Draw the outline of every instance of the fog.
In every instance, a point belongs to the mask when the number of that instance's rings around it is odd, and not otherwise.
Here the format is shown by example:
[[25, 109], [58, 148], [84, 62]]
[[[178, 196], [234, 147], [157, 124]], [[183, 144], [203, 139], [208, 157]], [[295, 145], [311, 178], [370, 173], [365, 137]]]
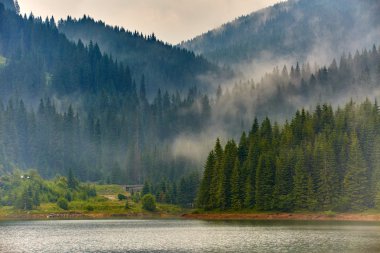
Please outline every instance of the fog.
[[[357, 54], [362, 55], [371, 54], [372, 46], [380, 43], [380, 26], [376, 15], [376, 8], [370, 8], [367, 1], [349, 1], [357, 5], [352, 17], [354, 21], [352, 26], [345, 23], [344, 27], [351, 29], [333, 30], [323, 30], [325, 19], [314, 19], [309, 22], [312, 24], [310, 36], [314, 37], [312, 45], [303, 54], [301, 50], [290, 51], [284, 55], [279, 55], [268, 50], [263, 50], [250, 61], [231, 65], [237, 75], [235, 80], [223, 82], [213, 82], [214, 89], [220, 85], [224, 93], [218, 99], [213, 93], [212, 119], [210, 125], [203, 132], [189, 136], [180, 135], [173, 144], [173, 151], [194, 160], [204, 161], [207, 155], [204, 150], [210, 150], [218, 136], [225, 142], [232, 138], [237, 139], [243, 131], [249, 131], [255, 117], [261, 120], [267, 116], [273, 121], [283, 123], [294, 115], [297, 109], [314, 110], [316, 105], [324, 103], [332, 104], [334, 108], [345, 105], [352, 99], [356, 102], [360, 102], [368, 98], [373, 101], [380, 96], [379, 77], [376, 66], [368, 66], [369, 62], [360, 58]], [[312, 74], [316, 77], [325, 65], [328, 75], [338, 75], [328, 81], [328, 85], [319, 83], [314, 89], [309, 86], [301, 87], [301, 82], [309, 82]], [[291, 67], [296, 68], [297, 62], [300, 67], [302, 76], [296, 80], [281, 75], [285, 65], [290, 76]], [[287, 27], [287, 36], [284, 41], [290, 45], [297, 45], [297, 37], [294, 37], [292, 27]], [[352, 60], [350, 72], [346, 73], [340, 65], [341, 56]], [[371, 69], [368, 80], [361, 80], [367, 68]], [[296, 12], [291, 14], [296, 16], [296, 20], [302, 21], [303, 13]], [[260, 11], [260, 15], [266, 19], [275, 17], [263, 13], [271, 9]], [[223, 27], [215, 31], [216, 32], [223, 32]], [[335, 71], [336, 66], [339, 70], [339, 75]], [[208, 78], [204, 76], [200, 78]]]

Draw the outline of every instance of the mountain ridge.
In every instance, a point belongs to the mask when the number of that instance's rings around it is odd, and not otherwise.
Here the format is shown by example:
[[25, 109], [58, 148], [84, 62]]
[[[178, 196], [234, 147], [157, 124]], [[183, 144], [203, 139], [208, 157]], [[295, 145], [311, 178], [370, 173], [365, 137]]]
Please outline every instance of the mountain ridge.
[[325, 54], [328, 61], [332, 59], [331, 54], [337, 57], [345, 51], [352, 51], [363, 48], [368, 48], [374, 43], [380, 42], [380, 37], [377, 32], [380, 26], [380, 20], [376, 15], [380, 9], [380, 4], [374, 0], [357, 1], [359, 0], [315, 1], [298, 0], [278, 3], [272, 6], [239, 18], [222, 26], [178, 45], [199, 54], [213, 61], [222, 64], [231, 64], [248, 63], [254, 60], [258, 61], [265, 53], [274, 58], [285, 57], [292, 57], [302, 62], [312, 56], [316, 58], [320, 57], [319, 53], [322, 49], [331, 51]]
[[201, 56], [196, 55], [192, 52], [182, 48], [165, 43], [157, 39], [154, 34], [145, 36], [136, 31], [132, 32], [117, 26], [110, 26], [101, 21], [96, 21], [92, 18], [85, 15], [79, 19], [73, 19], [69, 17], [65, 20], [58, 21], [58, 30], [63, 33], [72, 41], [76, 42], [80, 40], [87, 44], [91, 41], [98, 44], [102, 52], [112, 56], [119, 61], [129, 66], [136, 79], [139, 79], [143, 74], [147, 88], [147, 93], [154, 94], [159, 88], [174, 91], [185, 91], [193, 86], [197, 86], [201, 90], [210, 92], [213, 88], [210, 83], [206, 79], [202, 79], [202, 76], [227, 77], [233, 73], [224, 74], [228, 72], [222, 69]]

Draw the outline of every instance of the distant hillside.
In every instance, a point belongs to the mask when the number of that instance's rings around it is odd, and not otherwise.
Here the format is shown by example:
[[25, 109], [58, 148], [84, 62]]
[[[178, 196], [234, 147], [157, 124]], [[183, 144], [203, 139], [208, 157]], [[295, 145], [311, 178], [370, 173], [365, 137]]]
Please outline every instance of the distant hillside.
[[209, 59], [221, 63], [244, 63], [264, 57], [269, 58], [291, 57], [303, 62], [310, 55], [314, 61], [323, 58], [329, 60], [333, 56], [338, 56], [345, 51], [351, 51], [368, 47], [380, 41], [380, 33], [378, 33], [380, 26], [380, 2], [373, 0], [290, 0], [239, 18], [216, 29], [206, 33], [182, 44], [179, 46], [203, 55]]
[[119, 27], [111, 27], [100, 21], [94, 21], [94, 19], [85, 16], [81, 19], [77, 20], [70, 18], [64, 21], [60, 21], [58, 27], [70, 40], [75, 41], [82, 40], [86, 45], [91, 41], [98, 44], [102, 52], [109, 54], [118, 60], [129, 66], [136, 79], [140, 79], [144, 73], [148, 93], [155, 93], [158, 88], [172, 90], [186, 90], [193, 86], [197, 86], [203, 90], [209, 90], [209, 83], [201, 76], [209, 75], [220, 78], [227, 77], [222, 75], [223, 72], [217, 67], [209, 62], [201, 56], [195, 56], [193, 52], [166, 44], [156, 39], [155, 35], [144, 36], [137, 32], [131, 32]]

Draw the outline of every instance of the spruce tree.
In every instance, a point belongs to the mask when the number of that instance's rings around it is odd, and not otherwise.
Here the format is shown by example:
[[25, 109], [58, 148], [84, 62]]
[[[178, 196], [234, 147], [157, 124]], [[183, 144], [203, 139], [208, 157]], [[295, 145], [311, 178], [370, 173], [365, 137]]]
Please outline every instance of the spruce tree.
[[240, 162], [238, 157], [235, 161], [235, 163], [232, 174], [231, 179], [231, 205], [232, 209], [236, 210], [240, 210], [242, 207], [242, 195], [241, 188], [242, 190], [241, 183], [241, 178], [240, 180], [241, 174], [240, 169], [241, 167]]
[[318, 194], [319, 202], [321, 209], [325, 210], [329, 210], [333, 209], [336, 204], [338, 198], [337, 194], [338, 190], [338, 183], [336, 171], [336, 165], [335, 154], [331, 144], [331, 140], [327, 140], [326, 136], [321, 136], [317, 141], [316, 145], [315, 156], [316, 162], [315, 166], [319, 172], [317, 182], [318, 180]]
[[260, 154], [259, 145], [258, 128], [258, 124], [256, 119], [252, 129], [250, 133], [250, 143], [249, 147], [248, 156], [245, 164], [246, 168], [245, 188], [244, 197], [244, 207], [248, 208], [252, 208], [255, 203], [255, 198], [256, 176], [256, 171], [259, 159]]
[[256, 205], [256, 209], [262, 211], [266, 211], [271, 210], [272, 206], [272, 197], [274, 185], [274, 172], [275, 168], [273, 158], [273, 154], [269, 153], [265, 153], [260, 156], [257, 170], [256, 175], [256, 190], [255, 195]]
[[231, 205], [231, 178], [233, 170], [235, 164], [235, 160], [237, 156], [237, 149], [236, 145], [234, 141], [229, 141], [226, 145], [224, 152], [224, 154], [222, 166], [222, 173], [219, 188], [220, 194], [219, 192], [220, 200], [219, 198], [220, 203], [219, 205], [222, 210], [230, 209]]
[[309, 195], [310, 187], [310, 183], [309, 179], [310, 179], [307, 173], [305, 166], [304, 155], [302, 152], [298, 152], [297, 157], [297, 162], [295, 168], [294, 183], [293, 194], [295, 203], [294, 203], [296, 211], [297, 210], [303, 210], [307, 209], [309, 205], [308, 201], [309, 199]]
[[201, 208], [207, 209], [211, 209], [212, 208], [212, 204], [210, 200], [211, 195], [210, 194], [210, 189], [212, 185], [214, 173], [215, 159], [215, 155], [213, 151], [209, 154], [209, 155], [206, 162], [204, 172], [203, 178], [201, 182], [200, 188], [198, 192], [197, 205]]
[[348, 205], [349, 209], [353, 211], [359, 211], [365, 209], [368, 205], [368, 186], [367, 169], [363, 155], [360, 148], [356, 134], [351, 135], [351, 143], [349, 153], [349, 158], [347, 171], [343, 182], [344, 186], [344, 195]]

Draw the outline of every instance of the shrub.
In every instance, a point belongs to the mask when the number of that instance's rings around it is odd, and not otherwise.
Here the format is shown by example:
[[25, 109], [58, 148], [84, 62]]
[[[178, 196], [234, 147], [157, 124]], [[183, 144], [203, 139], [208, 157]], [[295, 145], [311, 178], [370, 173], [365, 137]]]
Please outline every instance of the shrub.
[[57, 206], [64, 210], [68, 210], [69, 209], [68, 202], [66, 199], [61, 197], [62, 198], [59, 198], [57, 202]]
[[86, 208], [86, 210], [92, 212], [90, 211], [94, 211], [94, 207], [90, 205], [89, 204]]
[[144, 210], [151, 211], [155, 211], [156, 209], [156, 202], [155, 197], [151, 194], [147, 194], [143, 196], [142, 201], [142, 206]]
[[336, 213], [334, 211], [330, 210], [326, 211], [325, 210], [324, 214], [329, 217], [335, 217], [336, 215]]
[[126, 196], [122, 194], [118, 194], [118, 197], [119, 201], [126, 200]]
[[69, 191], [68, 191], [65, 196], [66, 200], [69, 202], [73, 201], [73, 194]]
[[97, 196], [97, 192], [96, 191], [95, 186], [89, 186], [87, 190], [87, 195], [90, 197], [95, 197]]
[[131, 200], [135, 203], [138, 203], [140, 201], [141, 197], [140, 193], [137, 193], [133, 194], [131, 198], [133, 199]]

